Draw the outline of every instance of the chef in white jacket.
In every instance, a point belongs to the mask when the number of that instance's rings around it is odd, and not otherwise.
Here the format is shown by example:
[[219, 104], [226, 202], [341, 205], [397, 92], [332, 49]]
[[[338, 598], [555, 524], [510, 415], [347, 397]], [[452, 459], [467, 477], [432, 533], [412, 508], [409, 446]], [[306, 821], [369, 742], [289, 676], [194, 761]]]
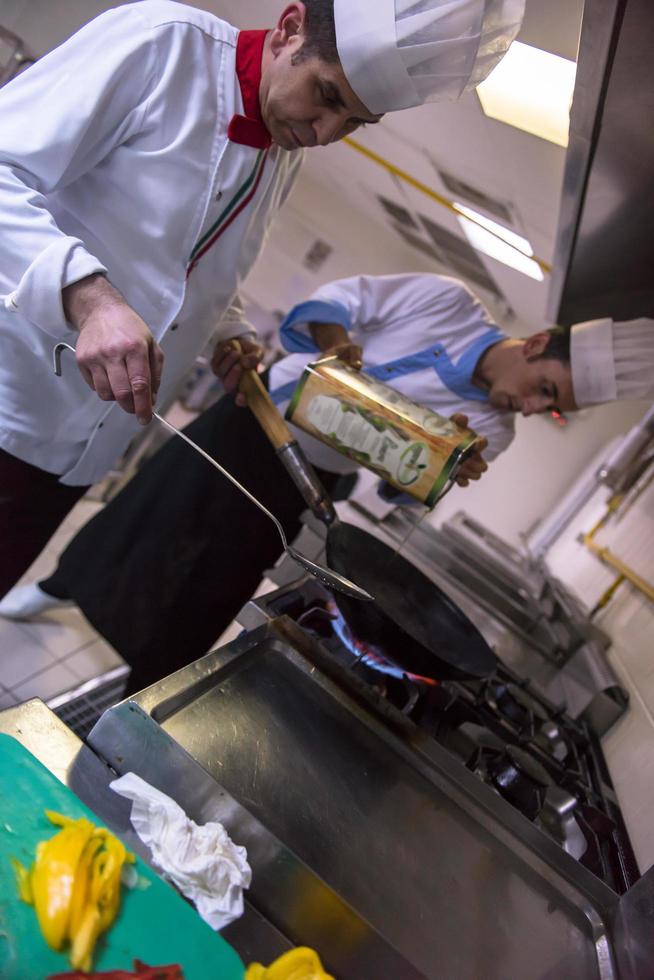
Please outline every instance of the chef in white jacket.
[[[466, 416], [482, 438], [487, 460], [499, 455], [513, 440], [515, 412], [532, 415], [558, 408], [564, 411], [615, 399], [654, 398], [654, 321], [644, 319], [618, 324], [609, 319], [539, 331], [526, 338], [508, 337], [465, 283], [449, 277], [423, 273], [382, 276], [360, 275], [324, 285], [288, 313], [280, 332], [289, 354], [261, 376], [281, 410], [285, 406], [307, 362], [333, 353], [442, 415]], [[236, 616], [282, 551], [277, 527], [242, 494], [182, 441], [171, 438], [112, 500], [68, 542], [52, 575], [36, 584], [15, 587], [0, 602], [0, 615], [20, 620], [74, 601], [94, 627], [131, 665], [130, 691], [138, 690], [205, 653]], [[279, 519], [290, 542], [297, 536], [305, 504], [253, 413], [224, 396], [187, 426], [186, 433], [243, 484]], [[342, 475], [358, 470], [358, 465], [303, 432], [295, 430], [329, 494], [347, 493]], [[481, 478], [487, 463], [478, 453], [459, 469], [459, 482]]]
[[[418, 403], [449, 419], [454, 414], [465, 415], [471, 428], [485, 437], [484, 460], [490, 461], [507, 448], [514, 436], [514, 415], [491, 405], [485, 385], [473, 381], [478, 363], [490, 348], [507, 339], [478, 298], [462, 281], [446, 276], [420, 273], [378, 276], [361, 275], [321, 285], [308, 301], [293, 307], [280, 328], [284, 348], [291, 353], [273, 365], [270, 371], [270, 390], [272, 399], [283, 413], [305, 366], [317, 357], [321, 348], [338, 349], [339, 356]], [[294, 426], [294, 434], [315, 466], [334, 473], [356, 472], [357, 464]]]
[[[166, 0], [145, 0], [104, 13], [0, 91], [0, 487], [0, 532], [3, 542], [2, 594], [30, 563], [83, 490], [106, 473], [142, 423], [150, 421], [154, 397], [169, 401], [200, 350], [213, 338], [245, 337], [245, 367], [257, 361], [250, 327], [240, 313], [236, 290], [259, 254], [270, 222], [294, 182], [303, 147], [328, 144], [389, 111], [435, 99], [454, 98], [483, 78], [500, 59], [518, 30], [525, 0], [423, 0], [418, 6], [393, 0], [310, 0], [288, 4], [273, 31], [239, 31], [208, 13]], [[57, 380], [51, 371], [52, 347], [61, 340], [75, 346], [78, 366]], [[232, 357], [216, 359], [221, 377], [234, 369]]]
[[[510, 338], [494, 320], [476, 295], [461, 280], [434, 274], [419, 273], [377, 276], [360, 275], [327, 283], [291, 310], [280, 326], [281, 340], [289, 354], [271, 366], [269, 384], [272, 401], [284, 413], [306, 365], [328, 351], [446, 418], [458, 417], [483, 437], [483, 461], [477, 452], [458, 469], [460, 485], [479, 478], [489, 463], [509, 446], [514, 437], [516, 412], [528, 416], [557, 410], [566, 413], [616, 400], [654, 399], [654, 320], [646, 317], [620, 323], [608, 318], [541, 330], [525, 338]], [[290, 426], [312, 464], [324, 471], [342, 474], [356, 472], [358, 464], [295, 426]]]

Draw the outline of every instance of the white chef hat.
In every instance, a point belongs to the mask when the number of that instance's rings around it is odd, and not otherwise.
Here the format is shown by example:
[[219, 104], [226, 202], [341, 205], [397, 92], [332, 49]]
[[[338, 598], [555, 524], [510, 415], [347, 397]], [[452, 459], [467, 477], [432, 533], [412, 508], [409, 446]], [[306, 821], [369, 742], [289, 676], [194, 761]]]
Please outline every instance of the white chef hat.
[[646, 318], [623, 322], [616, 322], [609, 318], [575, 324], [571, 329], [570, 344], [572, 383], [576, 404], [581, 407], [617, 400], [654, 399], [654, 320]]
[[372, 114], [402, 109], [432, 101], [452, 101], [479, 84], [501, 60], [519, 30], [524, 12], [525, 0], [333, 0], [337, 47], [342, 67], [353, 90]]

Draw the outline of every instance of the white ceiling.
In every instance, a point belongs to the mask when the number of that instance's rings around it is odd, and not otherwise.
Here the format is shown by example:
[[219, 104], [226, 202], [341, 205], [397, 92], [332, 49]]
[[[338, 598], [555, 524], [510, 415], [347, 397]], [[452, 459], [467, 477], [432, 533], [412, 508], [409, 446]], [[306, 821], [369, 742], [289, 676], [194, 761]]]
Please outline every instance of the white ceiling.
[[[357, 140], [443, 196], [452, 197], [437, 173], [442, 169], [508, 206], [514, 218], [514, 228], [529, 239], [536, 255], [548, 262], [553, 258], [565, 149], [485, 117], [474, 92], [454, 104], [433, 104], [389, 115], [379, 125], [356, 133]], [[379, 193], [404, 207], [416, 211], [463, 239], [456, 217], [422, 193], [401, 182], [348, 146], [340, 144], [308, 151], [298, 192], [290, 200], [290, 209], [299, 210], [296, 201], [302, 201], [301, 219], [316, 237], [324, 237], [335, 250], [346, 247], [354, 226], [370, 225], [372, 238], [391, 251], [400, 267], [449, 271], [402, 242], [376, 197]], [[101, 10], [116, 4], [100, 0], [66, 0], [53, 5], [52, 0], [3, 0], [1, 23], [20, 33], [40, 53], [49, 49]], [[519, 39], [569, 58], [575, 57], [584, 0], [527, 0], [526, 18]], [[483, 255], [482, 262], [506, 299], [506, 305], [494, 303], [488, 294], [481, 292], [498, 316], [509, 307], [516, 315], [512, 333], [544, 323], [549, 276], [539, 283]], [[274, 23], [283, 5], [282, 0], [206, 0], [192, 5], [208, 9], [241, 27], [266, 27]], [[331, 214], [337, 202], [346, 216], [336, 227]]]

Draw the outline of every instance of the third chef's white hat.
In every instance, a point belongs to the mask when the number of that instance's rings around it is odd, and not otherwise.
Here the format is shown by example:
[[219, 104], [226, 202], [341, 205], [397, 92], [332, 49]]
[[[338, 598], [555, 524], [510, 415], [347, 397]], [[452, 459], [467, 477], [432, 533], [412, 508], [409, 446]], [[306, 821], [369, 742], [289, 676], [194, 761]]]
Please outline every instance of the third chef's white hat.
[[353, 90], [370, 112], [377, 114], [406, 108], [432, 101], [451, 101], [478, 85], [500, 61], [518, 32], [524, 12], [525, 0], [333, 0], [337, 47], [342, 67]]
[[654, 319], [642, 318], [624, 322], [616, 322], [609, 318], [575, 324], [570, 330], [570, 354], [573, 392], [578, 408], [616, 400], [654, 399]]

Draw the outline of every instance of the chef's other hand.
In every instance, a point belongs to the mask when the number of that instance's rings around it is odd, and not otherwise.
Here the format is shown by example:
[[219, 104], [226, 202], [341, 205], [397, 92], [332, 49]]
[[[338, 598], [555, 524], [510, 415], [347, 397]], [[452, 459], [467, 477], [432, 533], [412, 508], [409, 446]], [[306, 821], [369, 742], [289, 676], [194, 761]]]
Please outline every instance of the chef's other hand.
[[[456, 481], [457, 485], [464, 487], [468, 486], [471, 480], [478, 481], [489, 466], [482, 457], [482, 452], [487, 448], [488, 443], [487, 439], [480, 437], [475, 444], [475, 451], [466, 458], [457, 471]], [[456, 413], [451, 416], [451, 420], [460, 427], [464, 428], [468, 428], [468, 417], [461, 413]]]
[[222, 382], [226, 392], [235, 394], [235, 401], [237, 405], [242, 407], [247, 405], [247, 397], [238, 389], [245, 370], [255, 370], [263, 357], [263, 349], [258, 343], [248, 338], [240, 337], [235, 339], [241, 347], [240, 354], [235, 347], [233, 340], [224, 341], [217, 344], [212, 357], [211, 366], [214, 373]]
[[321, 358], [326, 357], [335, 356], [357, 370], [360, 370], [362, 366], [362, 347], [348, 341], [346, 342], [337, 344], [325, 350], [321, 353]]
[[146, 324], [104, 276], [96, 273], [65, 288], [61, 293], [67, 319], [80, 331], [76, 346], [76, 359], [82, 376], [91, 389], [104, 401], [116, 401], [123, 410], [136, 416], [140, 424], [145, 425], [152, 419], [152, 409], [160, 385], [164, 355]]

